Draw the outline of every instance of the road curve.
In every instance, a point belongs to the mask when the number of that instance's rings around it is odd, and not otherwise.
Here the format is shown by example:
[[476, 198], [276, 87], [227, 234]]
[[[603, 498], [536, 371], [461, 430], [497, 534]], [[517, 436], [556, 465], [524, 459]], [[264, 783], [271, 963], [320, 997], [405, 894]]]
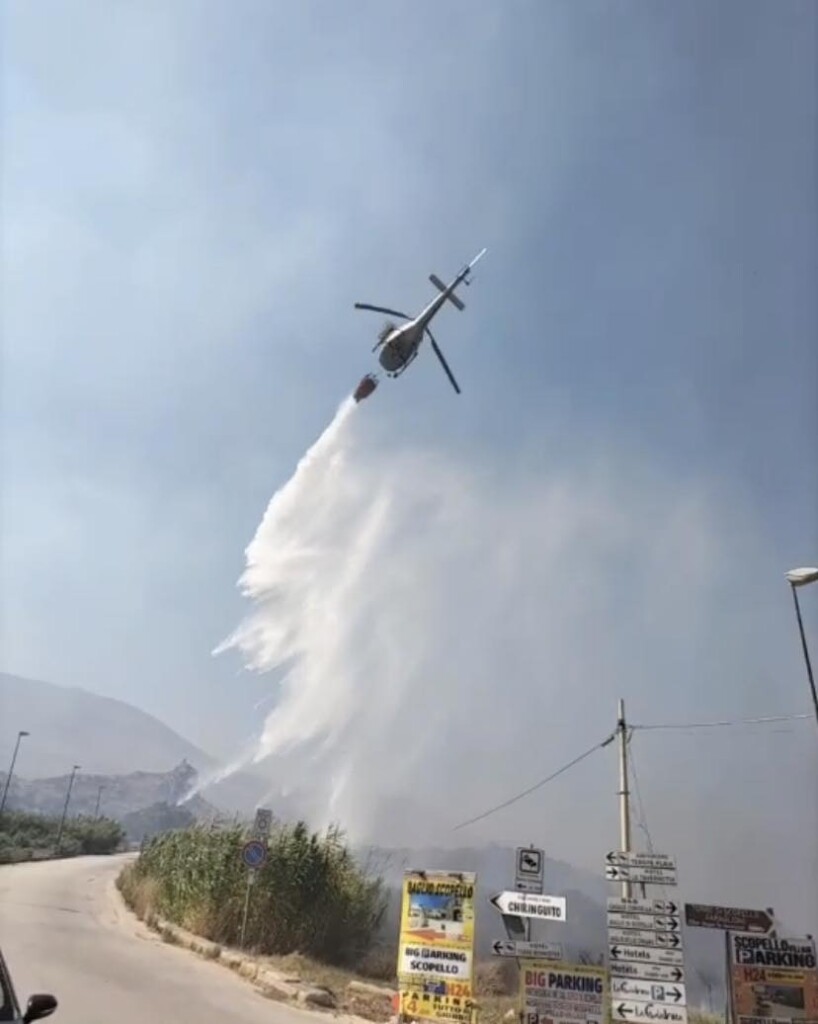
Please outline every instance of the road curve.
[[162, 942], [123, 907], [112, 883], [125, 861], [121, 858], [95, 857], [0, 867], [0, 941], [22, 1006], [33, 992], [51, 992], [60, 1004], [52, 1019], [56, 1024], [214, 1024], [327, 1024], [329, 1017], [271, 1001], [224, 967]]

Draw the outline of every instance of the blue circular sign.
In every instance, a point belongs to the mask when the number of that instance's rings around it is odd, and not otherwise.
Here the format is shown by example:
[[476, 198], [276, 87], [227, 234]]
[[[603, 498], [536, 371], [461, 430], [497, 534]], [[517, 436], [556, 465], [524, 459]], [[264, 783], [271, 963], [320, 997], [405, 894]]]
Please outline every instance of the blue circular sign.
[[261, 841], [253, 840], [246, 843], [242, 852], [242, 857], [245, 865], [249, 868], [261, 868], [266, 860], [267, 853], [264, 845]]

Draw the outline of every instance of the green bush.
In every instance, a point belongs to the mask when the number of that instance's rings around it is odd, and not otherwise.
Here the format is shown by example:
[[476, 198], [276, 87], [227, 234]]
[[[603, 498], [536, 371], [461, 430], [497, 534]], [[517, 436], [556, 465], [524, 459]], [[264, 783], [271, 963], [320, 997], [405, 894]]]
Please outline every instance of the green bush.
[[[311, 834], [302, 822], [292, 826], [277, 826], [269, 841], [267, 863], [258, 873], [251, 891], [246, 944], [265, 954], [286, 954], [297, 952], [339, 965], [356, 964], [369, 950], [385, 910], [385, 895], [381, 881], [360, 871], [337, 829], [323, 835]], [[145, 845], [122, 889], [133, 901], [140, 884], [153, 884], [152, 911], [219, 944], [236, 945], [239, 940], [248, 876], [241, 860], [241, 850], [248, 837], [243, 827], [199, 826], [158, 836]]]
[[[60, 819], [15, 811], [4, 811], [0, 821], [0, 863], [44, 858], [55, 853]], [[89, 854], [110, 854], [118, 848], [124, 837], [124, 830], [117, 822], [104, 818], [77, 817], [66, 819], [59, 851], [60, 856], [67, 857]]]

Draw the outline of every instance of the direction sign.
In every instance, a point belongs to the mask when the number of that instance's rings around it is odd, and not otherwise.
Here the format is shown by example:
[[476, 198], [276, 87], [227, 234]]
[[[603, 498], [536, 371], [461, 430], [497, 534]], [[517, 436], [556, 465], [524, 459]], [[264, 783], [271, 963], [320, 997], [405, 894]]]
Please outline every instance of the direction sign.
[[262, 868], [267, 858], [267, 851], [265, 846], [261, 841], [255, 840], [251, 840], [244, 845], [242, 852], [242, 858], [246, 866], [251, 869], [257, 869]]
[[720, 929], [738, 932], [767, 934], [774, 926], [774, 913], [772, 909], [762, 910], [727, 907], [685, 903], [684, 907], [686, 926]]
[[537, 848], [517, 848], [516, 857], [515, 888], [519, 891], [542, 894], [544, 882], [544, 851]]
[[566, 918], [566, 897], [505, 891], [492, 897], [489, 902], [504, 915], [511, 915], [564, 922]]
[[660, 931], [680, 931], [680, 918], [676, 916], [641, 913], [623, 913], [609, 910], [607, 916], [608, 927], [615, 927], [629, 929], [646, 929]]
[[650, 868], [660, 870], [676, 871], [676, 861], [672, 856], [664, 854], [620, 851], [609, 851], [606, 856], [606, 864], [614, 866]]
[[607, 901], [607, 906], [609, 915], [612, 911], [623, 913], [656, 914], [667, 915], [676, 915], [680, 909], [677, 903], [669, 900], [654, 900], [648, 899], [609, 897]]
[[609, 949], [611, 965], [615, 961], [628, 961], [643, 964], [658, 964], [683, 967], [684, 957], [682, 949], [659, 949], [646, 946], [634, 946], [614, 942], [609, 944]]
[[684, 984], [655, 982], [646, 980], [627, 978], [611, 978], [610, 989], [612, 997], [619, 997], [636, 1001], [667, 1003], [674, 1005], [686, 1006], [686, 990]]
[[640, 1002], [612, 1000], [611, 1005], [611, 1012], [612, 1020], [619, 1021], [636, 1022], [636, 1024], [652, 1024], [657, 1021], [663, 1024], [687, 1024], [687, 1014], [686, 1007], [675, 1007], [665, 1003], [651, 1002]]
[[622, 929], [609, 927], [608, 932], [609, 942], [622, 943], [633, 945], [675, 949], [681, 947], [682, 943], [681, 935], [674, 932]]
[[607, 865], [605, 870], [606, 878], [612, 881], [633, 882], [663, 886], [675, 886], [677, 882], [675, 868], [660, 869], [653, 867], [629, 867], [613, 865]]
[[537, 941], [521, 941], [499, 940], [494, 942], [492, 948], [495, 955], [503, 957], [524, 958], [536, 958], [552, 960], [561, 960], [563, 953], [562, 944]]
[[678, 983], [684, 980], [684, 970], [682, 966], [644, 963], [635, 963], [624, 961], [618, 961], [611, 958], [609, 967], [611, 978], [621, 978], [638, 979], [644, 981], [655, 981], [671, 983]]

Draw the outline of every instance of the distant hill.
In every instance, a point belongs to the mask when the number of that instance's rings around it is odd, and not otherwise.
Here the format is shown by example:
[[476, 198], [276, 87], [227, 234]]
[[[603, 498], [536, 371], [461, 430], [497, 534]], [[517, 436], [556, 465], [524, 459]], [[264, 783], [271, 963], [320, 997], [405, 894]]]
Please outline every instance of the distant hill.
[[[185, 760], [203, 775], [220, 767], [217, 761], [153, 716], [125, 702], [86, 691], [0, 673], [0, 779], [10, 761], [18, 729], [26, 729], [31, 735], [23, 740], [15, 773], [27, 778], [63, 777], [75, 762], [82, 765], [81, 776], [124, 775], [136, 772], [168, 773]], [[208, 800], [224, 811], [250, 812], [265, 795], [266, 781], [243, 772], [208, 788], [202, 792]]]
[[[77, 774], [72, 784], [68, 808], [69, 816], [94, 816], [98, 814], [116, 820], [124, 826], [129, 840], [138, 843], [144, 838], [158, 832], [187, 827], [197, 822], [216, 821], [225, 817], [220, 811], [199, 796], [194, 796], [183, 806], [178, 805], [180, 798], [189, 792], [197, 777], [195, 769], [187, 762], [183, 762], [169, 773], [139, 772], [122, 775]], [[62, 814], [68, 792], [70, 775], [31, 780], [25, 779], [15, 773], [8, 792], [7, 808], [55, 817]], [[6, 778], [4, 773], [0, 778], [0, 786]]]
[[[96, 811], [96, 803], [99, 796], [101, 812], [118, 820], [129, 814], [155, 804], [164, 803], [174, 806], [196, 780], [196, 770], [187, 762], [182, 762], [169, 772], [138, 772], [125, 774], [77, 773], [71, 788], [70, 813], [74, 815], [93, 815]], [[9, 788], [7, 803], [10, 808], [52, 816], [61, 814], [67, 793], [70, 776], [66, 774], [38, 779], [26, 779], [15, 772]], [[214, 817], [218, 810], [198, 795], [185, 804], [188, 811], [198, 818]], [[0, 780], [5, 781], [5, 771], [0, 776]]]

